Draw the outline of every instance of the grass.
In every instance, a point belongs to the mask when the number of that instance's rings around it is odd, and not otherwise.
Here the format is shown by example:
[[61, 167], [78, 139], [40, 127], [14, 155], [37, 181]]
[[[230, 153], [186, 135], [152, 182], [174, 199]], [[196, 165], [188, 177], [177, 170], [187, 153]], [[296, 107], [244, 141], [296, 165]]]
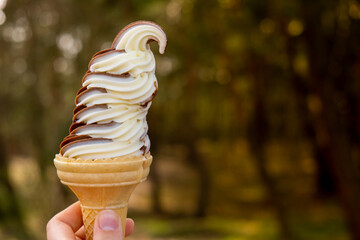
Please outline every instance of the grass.
[[[179, 240], [183, 239], [196, 240], [208, 239], [231, 240], [275, 240], [279, 239], [279, 231], [277, 221], [267, 212], [264, 211], [259, 214], [248, 216], [232, 218], [227, 217], [213, 216], [201, 219], [185, 217], [176, 218], [172, 218], [156, 216], [132, 216], [136, 224], [135, 231], [132, 236], [128, 238], [129, 240], [142, 239], [146, 240], [167, 239], [175, 239]], [[297, 240], [348, 240], [350, 239], [339, 209], [333, 203], [327, 203], [317, 207], [308, 211], [292, 211], [291, 226]]]
[[204, 219], [186, 218], [178, 218], [174, 219], [164, 218], [135, 218], [136, 224], [136, 230], [130, 239], [144, 239], [140, 236], [147, 236], [147, 239], [224, 239], [228, 240], [243, 239], [263, 239], [262, 235], [273, 236], [267, 239], [275, 239], [276, 232], [275, 231], [275, 227], [271, 226], [272, 224], [264, 220], [247, 220], [213, 217], [209, 217]]

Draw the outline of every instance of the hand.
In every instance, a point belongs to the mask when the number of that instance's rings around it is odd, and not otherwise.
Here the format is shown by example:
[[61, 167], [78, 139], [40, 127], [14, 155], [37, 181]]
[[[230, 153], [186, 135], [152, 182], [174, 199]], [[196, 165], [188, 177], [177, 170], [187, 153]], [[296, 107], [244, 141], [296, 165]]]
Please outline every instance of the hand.
[[[81, 212], [80, 203], [76, 202], [61, 212], [56, 215], [48, 222], [46, 230], [47, 230], [47, 240], [78, 240], [85, 239], [85, 230], [82, 221], [82, 216]], [[99, 213], [95, 220], [94, 229], [94, 233], [93, 240], [123, 240], [121, 222], [120, 218], [117, 213], [111, 210], [104, 210]], [[130, 235], [133, 231], [134, 227], [134, 223], [132, 219], [126, 219], [126, 225], [125, 236]]]

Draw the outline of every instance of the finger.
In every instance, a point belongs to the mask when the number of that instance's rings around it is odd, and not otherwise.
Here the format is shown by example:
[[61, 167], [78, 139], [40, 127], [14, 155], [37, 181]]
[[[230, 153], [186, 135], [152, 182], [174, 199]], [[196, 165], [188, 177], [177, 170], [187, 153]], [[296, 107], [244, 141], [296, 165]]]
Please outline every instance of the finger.
[[135, 223], [134, 223], [133, 219], [127, 218], [126, 220], [125, 235], [125, 236], [129, 236], [134, 231], [134, 227]]
[[121, 220], [119, 216], [115, 211], [109, 210], [102, 210], [98, 215], [95, 220], [94, 226], [93, 239], [94, 240], [119, 240], [123, 239], [123, 234]]
[[75, 234], [77, 238], [78, 236], [78, 239], [85, 239], [85, 229], [83, 225]]
[[[127, 218], [126, 220], [125, 235], [126, 237], [132, 234], [134, 230], [134, 226], [135, 224], [133, 220], [134, 219]], [[85, 229], [83, 225], [75, 234], [79, 239], [85, 239]]]
[[76, 202], [64, 210], [53, 217], [48, 223], [46, 228], [47, 234], [47, 240], [73, 240], [75, 237], [75, 233], [82, 225], [82, 216], [81, 212], [80, 203]]

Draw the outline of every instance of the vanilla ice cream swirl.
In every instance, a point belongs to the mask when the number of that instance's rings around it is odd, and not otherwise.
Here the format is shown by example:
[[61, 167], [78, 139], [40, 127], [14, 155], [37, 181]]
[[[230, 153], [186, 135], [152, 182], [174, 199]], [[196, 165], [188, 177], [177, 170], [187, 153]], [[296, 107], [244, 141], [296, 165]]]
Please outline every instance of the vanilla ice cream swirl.
[[82, 87], [78, 92], [75, 101], [76, 106], [74, 110], [73, 122], [70, 128], [70, 133], [61, 144], [60, 154], [66, 157], [88, 159], [106, 158], [139, 155], [143, 155], [149, 152], [150, 142], [147, 132], [148, 128], [146, 116], [152, 100], [156, 95], [158, 88], [155, 72], [155, 58], [149, 46], [149, 41], [156, 41], [159, 45], [159, 52], [164, 53], [167, 42], [165, 33], [157, 24], [146, 21], [139, 21], [128, 25], [118, 34], [113, 43], [111, 49], [101, 51], [94, 55], [89, 64], [88, 71], [83, 78]]

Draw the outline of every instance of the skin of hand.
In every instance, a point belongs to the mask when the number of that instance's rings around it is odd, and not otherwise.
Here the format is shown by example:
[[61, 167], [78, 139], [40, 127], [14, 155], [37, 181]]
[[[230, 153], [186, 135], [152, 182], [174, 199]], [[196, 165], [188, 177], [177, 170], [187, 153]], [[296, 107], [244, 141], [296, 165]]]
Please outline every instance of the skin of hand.
[[[61, 212], [55, 215], [48, 223], [46, 228], [47, 236], [47, 240], [80, 240], [85, 239], [85, 231], [82, 220], [82, 216], [80, 204], [78, 201]], [[98, 215], [95, 220], [94, 229], [94, 233], [93, 240], [123, 240], [121, 222], [119, 215], [115, 212], [111, 210], [102, 210]], [[126, 225], [125, 236], [129, 235], [133, 232], [134, 228], [134, 221], [131, 219], [126, 219]]]

